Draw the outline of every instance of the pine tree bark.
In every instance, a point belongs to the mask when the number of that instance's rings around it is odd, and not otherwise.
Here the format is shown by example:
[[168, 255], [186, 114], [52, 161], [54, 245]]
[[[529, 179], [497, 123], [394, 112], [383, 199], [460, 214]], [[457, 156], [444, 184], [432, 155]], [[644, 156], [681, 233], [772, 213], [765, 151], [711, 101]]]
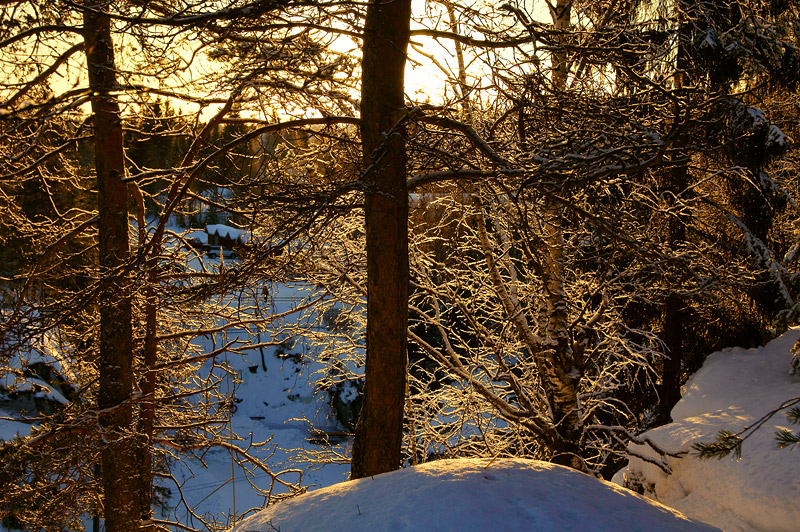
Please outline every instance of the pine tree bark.
[[366, 244], [368, 278], [366, 360], [364, 401], [353, 444], [351, 478], [360, 478], [398, 469], [400, 465], [407, 364], [406, 340], [407, 334], [409, 266], [408, 259], [408, 198], [406, 182], [406, 158], [404, 130], [396, 125], [404, 110], [404, 71], [410, 27], [411, 0], [372, 0], [368, 6], [364, 32], [362, 70], [361, 131], [364, 163]]
[[125, 270], [129, 258], [127, 189], [124, 180], [123, 133], [119, 107], [113, 94], [117, 86], [110, 18], [106, 13], [109, 3], [101, 0], [90, 0], [84, 3], [84, 33], [93, 120], [99, 218], [99, 265], [103, 282], [98, 301], [100, 316], [100, 349], [98, 406], [101, 412], [100, 422], [105, 443], [101, 451], [101, 480], [104, 496], [104, 519], [106, 532], [125, 532], [138, 530], [141, 505], [138, 481], [140, 470], [137, 466], [136, 438], [132, 430], [133, 420], [132, 406], [130, 401], [133, 388], [132, 313], [130, 280]]

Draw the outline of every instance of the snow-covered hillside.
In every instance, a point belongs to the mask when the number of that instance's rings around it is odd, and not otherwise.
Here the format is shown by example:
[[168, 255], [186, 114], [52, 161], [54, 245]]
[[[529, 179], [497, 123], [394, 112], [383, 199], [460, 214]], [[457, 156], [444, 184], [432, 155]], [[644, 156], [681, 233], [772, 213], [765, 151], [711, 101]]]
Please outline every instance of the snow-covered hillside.
[[[641, 485], [651, 497], [688, 515], [712, 524], [728, 532], [797, 532], [800, 528], [800, 463], [796, 450], [777, 448], [774, 435], [779, 428], [798, 429], [787, 423], [784, 413], [778, 413], [744, 441], [740, 460], [733, 457], [701, 460], [691, 453], [683, 458], [668, 459], [673, 475], [667, 475], [654, 465], [635, 459], [614, 480], [623, 484], [625, 479]], [[666, 449], [672, 451], [690, 451], [692, 443], [713, 441], [719, 430], [736, 432], [753, 423], [788, 399], [800, 396], [800, 376], [790, 376], [791, 348], [800, 336], [800, 329], [793, 329], [759, 349], [729, 349], [709, 356], [702, 369], [691, 378], [684, 388], [681, 400], [672, 411], [673, 423], [644, 434]]]
[[[302, 518], [312, 522], [314, 516], [325, 515], [322, 529], [332, 531], [334, 517], [344, 524], [339, 530], [357, 530], [354, 525], [367, 523], [364, 530], [582, 530], [635, 530], [638, 522], [646, 530], [698, 530], [665, 510], [590, 477], [545, 464], [527, 461], [499, 460], [487, 465], [487, 461], [437, 462], [354, 483], [346, 482], [349, 466], [341, 461], [304, 472], [303, 483], [312, 493], [273, 506], [237, 527], [237, 532], [270, 530], [269, 519]], [[690, 455], [682, 459], [670, 459], [671, 476], [637, 459], [614, 479], [621, 483], [624, 477], [640, 482], [652, 497], [690, 517], [710, 523], [728, 532], [797, 532], [800, 528], [800, 462], [795, 451], [776, 448], [774, 437], [776, 428], [791, 428], [782, 413], [744, 442], [742, 459], [702, 460]], [[702, 369], [686, 385], [683, 398], [673, 411], [675, 422], [646, 434], [671, 451], [689, 451], [693, 442], [711, 441], [720, 429], [739, 430], [789, 398], [800, 395], [800, 377], [789, 377], [791, 348], [800, 336], [800, 329], [790, 331], [761, 349], [732, 349], [711, 355]], [[231, 423], [233, 431], [259, 442], [272, 437], [264, 451], [276, 472], [288, 468], [303, 469], [304, 463], [287, 463], [294, 449], [321, 450], [304, 419], [333, 430], [337, 428], [325, 417], [324, 396], [313, 395], [314, 368], [301, 365], [303, 342], [228, 356], [228, 362], [243, 381], [230, 389], [237, 400]], [[193, 513], [214, 516], [223, 524], [264, 504], [264, 496], [251, 487], [225, 450], [208, 452], [201, 461], [174, 464], [173, 474], [182, 485], [181, 491]], [[286, 311], [299, 297], [298, 288], [274, 286], [270, 294], [276, 312]], [[181, 506], [164, 511], [162, 517], [197, 527], [201, 523]], [[0, 438], [7, 440], [30, 429], [27, 424], [0, 419]], [[305, 524], [296, 528], [293, 521], [274, 521], [283, 532], [310, 531]], [[259, 473], [253, 480], [261, 489], [269, 489], [269, 477]], [[346, 439], [333, 448], [346, 456], [348, 443]], [[295, 483], [299, 473], [286, 473], [285, 479]], [[177, 503], [177, 490], [172, 486], [171, 506]], [[16, 417], [14, 412], [0, 412], [0, 417]], [[653, 526], [663, 518], [663, 529]]]
[[[370, 479], [339, 484], [275, 505], [238, 525], [234, 532], [338, 530], [434, 530], [467, 532], [471, 530], [582, 530], [695, 530], [695, 525], [665, 517], [662, 507], [646, 505], [626, 491], [612, 488], [590, 477], [542, 463], [519, 460], [477, 461], [435, 462]], [[636, 459], [614, 479], [621, 484], [625, 477], [634, 478], [650, 487], [648, 495], [694, 519], [707, 522], [727, 532], [797, 532], [800, 528], [800, 462], [791, 450], [777, 448], [774, 438], [776, 428], [788, 427], [782, 412], [744, 442], [742, 459], [700, 460], [693, 454], [669, 462], [674, 474], [668, 476], [656, 467]], [[800, 338], [800, 330], [792, 330], [760, 349], [732, 349], [710, 355], [704, 367], [685, 385], [683, 398], [672, 413], [676, 422], [645, 434], [670, 451], [691, 451], [691, 443], [712, 441], [719, 429], [738, 431], [790, 397], [800, 396], [800, 377], [789, 377], [792, 345]]]
[[[228, 361], [243, 381], [235, 390], [236, 409], [231, 418], [231, 425], [234, 432], [245, 438], [250, 434], [255, 443], [272, 438], [258, 454], [268, 461], [273, 473], [291, 469], [298, 471], [284, 474], [281, 478], [292, 483], [298, 482], [302, 471], [302, 484], [308, 486], [326, 486], [346, 479], [350, 471], [347, 464], [328, 464], [312, 470], [305, 470], [306, 464], [289, 462], [298, 449], [313, 451], [322, 449], [313, 442], [308, 421], [324, 427], [328, 421], [319, 417], [325, 415], [324, 397], [314, 396], [313, 386], [309, 381], [308, 369], [271, 348], [265, 350], [264, 365], [258, 350], [243, 357], [229, 356]], [[173, 464], [172, 474], [183, 483], [182, 492], [192, 510], [201, 515], [213, 516], [223, 524], [235, 515], [240, 516], [250, 510], [264, 505], [264, 496], [251, 487], [244, 474], [238, 467], [232, 467], [232, 458], [226, 450], [212, 450], [204, 456], [203, 463], [193, 460]], [[184, 507], [178, 506], [163, 516], [191, 526], [201, 525]], [[269, 490], [270, 478], [264, 473], [258, 471], [252, 479], [260, 489]], [[173, 486], [171, 504], [177, 504], [177, 493]], [[246, 447], [248, 441], [238, 443], [239, 447]], [[281, 486], [276, 486], [275, 493], [281, 493]], [[344, 445], [340, 445], [340, 452], [345, 453]]]
[[560, 532], [567, 531], [594, 532], [712, 532], [714, 527], [689, 520], [677, 512], [617, 486], [564, 467], [538, 461], [519, 459], [463, 459], [437, 461], [373, 477], [338, 484], [278, 503], [239, 524], [232, 532], [370, 532], [395, 531], [418, 532], [441, 531], [465, 532], [514, 531]]
[[[286, 482], [311, 487], [327, 486], [345, 480], [350, 472], [345, 459], [308, 469], [297, 450], [311, 453], [327, 450], [346, 456], [347, 441], [340, 441], [331, 447], [323, 447], [310, 429], [341, 430], [329, 417], [325, 393], [315, 393], [314, 371], [319, 369], [304, 352], [307, 348], [303, 340], [287, 340], [281, 345], [220, 354], [215, 362], [225, 362], [233, 370], [231, 375], [218, 371], [223, 389], [232, 399], [230, 429], [245, 440], [234, 443], [244, 449], [252, 442], [270, 441], [260, 449], [251, 448], [251, 453], [259, 456]], [[285, 492], [286, 488], [278, 484], [271, 486], [270, 477], [260, 470], [248, 475], [234, 463], [234, 458], [226, 449], [212, 448], [196, 459], [186, 457], [181, 461], [171, 461], [169, 473], [179, 483], [180, 489], [171, 480], [156, 480], [160, 487], [170, 491], [155, 512], [155, 517], [202, 529], [204, 520], [228, 526], [250, 510], [262, 507], [266, 501], [263, 492], [273, 489], [274, 495]], [[32, 397], [12, 400], [0, 393], [0, 440], [9, 441], [17, 435], [28, 436], [32, 425], [15, 419], [36, 415], [34, 402], [67, 403], [57, 388], [33, 374], [25, 377], [22, 369], [39, 363], [58, 369], [60, 375], [69, 369], [61, 365], [57, 356], [43, 343], [12, 362], [18, 377], [3, 376], [0, 385], [16, 394], [26, 393]], [[263, 287], [258, 296], [269, 302], [275, 313], [289, 312], [307, 293], [308, 286], [277, 284]], [[199, 336], [196, 341], [208, 352], [217, 340], [209, 336]], [[229, 340], [239, 336], [244, 340], [250, 339], [251, 331], [234, 329], [227, 332]], [[238, 295], [246, 307], [256, 294]], [[207, 267], [217, 266], [221, 260], [204, 258]], [[187, 266], [197, 271], [201, 268], [196, 258]], [[269, 342], [273, 340], [266, 331], [258, 341]], [[208, 360], [203, 371], [208, 371], [213, 362]], [[86, 524], [91, 530], [91, 516], [86, 516]], [[29, 404], [29, 411], [19, 409]], [[0, 531], [6, 529], [0, 522]], [[182, 496], [186, 504], [179, 503]]]
[[[225, 377], [232, 401], [230, 429], [246, 440], [236, 444], [246, 448], [249, 442], [269, 441], [263, 448], [250, 451], [267, 461], [273, 473], [279, 474], [283, 481], [312, 488], [330, 485], [345, 480], [349, 474], [349, 465], [342, 460], [313, 467], [302, 461], [302, 452], [314, 453], [326, 450], [346, 455], [347, 440], [323, 447], [315, 436], [317, 429], [336, 431], [341, 430], [330, 416], [325, 393], [315, 393], [315, 380], [321, 376], [316, 372], [320, 369], [305, 352], [307, 347], [303, 339], [287, 340], [281, 345], [249, 350], [242, 354], [230, 353], [225, 355], [225, 360], [237, 377]], [[189, 507], [179, 504], [179, 494], [173, 485], [163, 484], [171, 490], [170, 507], [161, 517], [194, 527], [202, 527], [202, 522], [191, 513], [225, 524], [265, 505], [265, 496], [258, 490], [270, 491], [270, 478], [266, 473], [258, 471], [248, 479], [227, 450], [215, 449], [205, 454], [202, 461], [189, 459], [173, 463], [171, 473], [182, 485], [180, 492]], [[308, 287], [300, 283], [295, 286], [277, 284], [265, 287], [259, 297], [267, 298], [275, 313], [289, 312], [307, 293]], [[284, 494], [287, 490], [276, 483], [273, 494]], [[257, 341], [271, 341], [269, 333], [265, 332]], [[198, 339], [207, 343], [206, 349], [211, 350], [212, 339]], [[250, 332], [239, 331], [244, 339]], [[251, 486], [251, 480], [259, 490]]]

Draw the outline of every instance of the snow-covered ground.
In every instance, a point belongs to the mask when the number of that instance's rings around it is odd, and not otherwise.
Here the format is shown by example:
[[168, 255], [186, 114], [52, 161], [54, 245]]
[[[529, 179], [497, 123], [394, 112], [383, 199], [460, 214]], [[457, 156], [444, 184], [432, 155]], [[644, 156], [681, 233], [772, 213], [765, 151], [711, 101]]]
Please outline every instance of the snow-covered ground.
[[711, 532], [716, 528], [690, 520], [673, 510], [617, 486], [564, 467], [538, 461], [519, 459], [463, 459], [437, 461], [373, 477], [338, 484], [277, 503], [240, 523], [232, 532], [377, 532], [388, 531], [424, 532], [435, 531], [472, 532], [500, 531], [575, 532]]
[[[329, 449], [346, 456], [346, 440], [330, 447], [320, 445], [310, 428], [341, 430], [328, 416], [325, 396], [314, 391], [315, 370], [321, 369], [304, 356], [305, 343], [288, 339], [284, 345], [251, 350], [242, 354], [228, 353], [219, 355], [217, 362], [225, 360], [237, 376], [224, 379], [223, 388], [235, 401], [231, 421], [231, 430], [246, 440], [235, 443], [246, 448], [249, 443], [270, 440], [262, 449], [251, 451], [267, 462], [274, 474], [293, 469], [280, 478], [294, 485], [299, 482], [308, 487], [326, 486], [345, 480], [350, 472], [347, 463], [330, 463], [309, 469], [307, 463], [297, 463], [297, 450], [317, 452]], [[172, 494], [165, 501], [168, 507], [156, 509], [156, 517], [202, 529], [202, 522], [192, 514], [230, 526], [250, 510], [264, 507], [265, 496], [252, 487], [241, 469], [234, 466], [231, 453], [218, 447], [203, 454], [202, 460], [189, 459], [171, 463], [169, 472], [180, 483], [180, 490], [171, 481], [157, 481]], [[269, 302], [275, 314], [290, 311], [306, 294], [307, 286], [292, 287], [280, 284], [262, 288], [258, 296]], [[59, 403], [67, 402], [57, 389], [33, 376], [15, 379], [6, 375], [0, 382], [6, 389], [21, 392], [35, 387], [36, 396]], [[17, 435], [27, 436], [31, 429], [31, 424], [17, 421], [21, 412], [0, 406], [0, 440], [9, 441]], [[25, 360], [11, 360], [17, 370], [35, 363], [44, 363], [64, 373], [58, 358], [47, 350], [46, 345], [25, 355]], [[270, 490], [270, 478], [266, 473], [258, 472], [250, 479], [262, 490]], [[213, 342], [209, 336], [196, 339], [210, 352]], [[221, 260], [202, 257], [207, 268], [217, 267]], [[200, 270], [199, 257], [186, 264], [189, 269]], [[245, 306], [252, 305], [251, 294], [241, 298]], [[268, 342], [274, 340], [265, 331], [259, 341]], [[286, 493], [286, 488], [276, 484], [274, 494]], [[249, 339], [249, 332], [238, 331], [243, 340]], [[236, 335], [236, 331], [229, 331], [228, 339]], [[187, 504], [179, 504], [181, 494]]]
[[[661, 506], [645, 504], [625, 490], [612, 488], [596, 479], [547, 464], [521, 460], [492, 461], [435, 462], [378, 477], [334, 485], [273, 506], [240, 524], [234, 532], [396, 530], [484, 531], [489, 530], [593, 531], [610, 530], [708, 530], [665, 513]], [[681, 402], [673, 410], [674, 423], [645, 434], [670, 452], [689, 451], [683, 458], [669, 458], [673, 474], [668, 476], [655, 466], [636, 459], [614, 479], [621, 484], [627, 476], [645, 484], [648, 496], [698, 521], [703, 521], [728, 532], [799, 532], [800, 526], [800, 464], [794, 451], [776, 447], [775, 431], [781, 428], [794, 429], [780, 412], [744, 442], [741, 459], [700, 460], [691, 449], [692, 443], [712, 441], [719, 430], [736, 431], [754, 422], [787, 399], [800, 395], [800, 377], [790, 377], [791, 349], [800, 336], [800, 329], [792, 330], [760, 349], [729, 349], [709, 356], [703, 368], [685, 385]]]
[[[781, 411], [744, 441], [740, 458], [698, 459], [693, 452], [682, 458], [668, 458], [673, 474], [667, 475], [654, 465], [635, 459], [613, 479], [622, 484], [625, 479], [642, 484], [649, 496], [690, 516], [712, 524], [728, 532], [800, 532], [800, 462], [797, 449], [779, 449], [774, 436], [778, 429], [799, 430], [797, 426], [790, 425]], [[788, 399], [800, 396], [800, 376], [790, 376], [791, 348], [800, 336], [800, 329], [793, 329], [759, 349], [730, 349], [710, 355], [703, 366], [684, 387], [681, 400], [672, 411], [673, 423], [644, 434], [669, 451], [690, 451], [692, 443], [713, 441], [720, 430], [736, 432], [752, 424]]]
[[[226, 361], [236, 373], [236, 379], [230, 378], [229, 394], [234, 399], [231, 420], [231, 431], [247, 440], [236, 444], [245, 448], [250, 441], [259, 442], [270, 440], [262, 449], [252, 451], [267, 462], [273, 473], [289, 470], [299, 471], [286, 473], [280, 477], [290, 483], [298, 483], [302, 473], [302, 485], [311, 488], [330, 485], [345, 480], [349, 474], [349, 464], [330, 463], [309, 469], [307, 463], [297, 463], [298, 450], [312, 452], [326, 450], [316, 440], [311, 428], [335, 431], [340, 429], [330, 417], [325, 395], [314, 391], [315, 371], [319, 369], [304, 352], [307, 346], [301, 341], [288, 340], [284, 345], [251, 350], [243, 354], [225, 354]], [[171, 472], [182, 485], [180, 490], [192, 512], [228, 524], [265, 505], [265, 497], [250, 485], [243, 472], [233, 464], [233, 457], [225, 449], [217, 449], [205, 454], [203, 461], [189, 460], [174, 464]], [[274, 285], [264, 288], [260, 297], [268, 297], [274, 313], [287, 312], [306, 295], [307, 286]], [[178, 493], [173, 486], [171, 503], [176, 507], [160, 516], [194, 527], [202, 525], [183, 505], [177, 505]], [[258, 472], [253, 479], [258, 488], [268, 491], [271, 481], [266, 473]], [[343, 455], [347, 454], [345, 440], [331, 448]], [[274, 494], [286, 493], [286, 489], [276, 484]], [[266, 332], [257, 341], [273, 341]]]
[[[257, 351], [241, 357], [229, 354], [228, 361], [243, 381], [235, 390], [236, 409], [231, 418], [232, 431], [245, 438], [251, 435], [254, 443], [272, 438], [259, 454], [266, 459], [275, 473], [285, 469], [305, 469], [303, 464], [288, 463], [292, 455], [291, 450], [304, 449], [311, 451], [320, 450], [319, 446], [311, 442], [310, 425], [304, 419], [323, 427], [331, 422], [319, 417], [325, 415], [324, 397], [314, 396], [307, 369], [290, 358], [280, 358], [273, 348], [267, 348], [262, 364], [261, 354]], [[204, 515], [212, 515], [222, 522], [235, 515], [239, 517], [249, 510], [262, 507], [265, 502], [264, 497], [251, 487], [241, 470], [233, 466], [232, 456], [222, 448], [205, 454], [204, 464], [193, 460], [174, 465], [172, 473], [184, 484], [181, 491], [194, 512]], [[302, 482], [303, 486], [326, 486], [346, 479], [349, 472], [349, 466], [344, 464], [328, 464], [318, 469], [303, 471]], [[164, 516], [192, 526], [201, 524], [180, 506]], [[269, 477], [264, 473], [257, 473], [254, 480], [260, 489], [269, 490]], [[281, 478], [293, 484], [299, 480], [298, 474], [289, 473]], [[246, 447], [247, 441], [238, 443], [239, 447]], [[278, 485], [276, 493], [283, 492]], [[172, 488], [173, 496], [178, 493]], [[171, 503], [177, 503], [176, 496]]]
[[[336, 462], [304, 473], [303, 484], [314, 490], [308, 494], [273, 506], [237, 527], [237, 532], [269, 531], [271, 518], [282, 532], [308, 532], [314, 529], [276, 520], [292, 517], [313, 522], [323, 514], [322, 530], [337, 530], [332, 521], [341, 518], [345, 530], [406, 530], [584, 530], [699, 530], [664, 509], [590, 477], [545, 464], [530, 461], [500, 460], [488, 464], [484, 461], [437, 462], [357, 482], [345, 482], [350, 466]], [[778, 428], [796, 429], [780, 413], [744, 442], [741, 459], [699, 460], [694, 455], [669, 460], [673, 473], [670, 477], [654, 466], [636, 459], [614, 479], [621, 484], [625, 477], [641, 482], [651, 497], [695, 519], [710, 523], [728, 532], [798, 532], [800, 528], [800, 462], [796, 450], [777, 449], [773, 435]], [[704, 366], [686, 385], [683, 398], [673, 411], [675, 422], [646, 435], [670, 451], [690, 451], [692, 442], [712, 441], [719, 430], [738, 431], [791, 397], [800, 396], [800, 377], [789, 377], [791, 348], [800, 336], [797, 328], [759, 349], [731, 349], [711, 355]], [[273, 347], [228, 357], [243, 382], [231, 392], [240, 400], [232, 417], [232, 430], [257, 442], [272, 437], [265, 450], [275, 471], [303, 464], [287, 463], [292, 449], [323, 450], [310, 435], [307, 420], [334, 429], [324, 410], [324, 397], [313, 395], [313, 369], [302, 365]], [[208, 452], [203, 460], [175, 466], [173, 473], [183, 484], [182, 493], [195, 513], [215, 515], [224, 524], [233, 513], [239, 517], [264, 504], [264, 497], [250, 487], [225, 450]], [[278, 285], [273, 293], [276, 312], [287, 310], [299, 296], [292, 288]], [[30, 425], [0, 420], [0, 438], [8, 440], [17, 432], [24, 434]], [[161, 516], [190, 525], [200, 525], [181, 507]], [[261, 488], [268, 488], [268, 478], [264, 474], [255, 478]], [[302, 354], [302, 343], [288, 348], [289, 352]], [[333, 448], [346, 455], [347, 440]], [[13, 412], [0, 412], [0, 417], [15, 417]], [[295, 482], [295, 473], [285, 478]], [[176, 489], [170, 502], [176, 503]]]

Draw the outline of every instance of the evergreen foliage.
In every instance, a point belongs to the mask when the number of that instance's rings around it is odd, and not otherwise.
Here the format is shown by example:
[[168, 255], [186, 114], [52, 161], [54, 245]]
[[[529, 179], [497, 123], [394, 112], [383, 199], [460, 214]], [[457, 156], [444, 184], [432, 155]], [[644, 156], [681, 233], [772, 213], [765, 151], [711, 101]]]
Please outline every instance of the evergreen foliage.
[[[793, 432], [787, 429], [783, 429], [777, 432], [776, 437], [777, 442], [780, 447], [789, 447], [800, 443], [800, 432]], [[790, 409], [786, 416], [789, 423], [796, 425], [800, 425], [800, 407], [795, 407]]]
[[[794, 406], [800, 404], [800, 397], [787, 401], [768, 413], [751, 425], [736, 433], [725, 430], [719, 432], [716, 441], [708, 443], [703, 442], [697, 443], [692, 446], [700, 458], [712, 458], [721, 459], [731, 454], [737, 459], [742, 457], [742, 446], [745, 440], [756, 431], [768, 420], [778, 413], [788, 408], [787, 419], [791, 424], [800, 424], [800, 407]], [[778, 446], [783, 448], [792, 446], [800, 442], [800, 435], [787, 429], [782, 429], [776, 432], [775, 439]]]

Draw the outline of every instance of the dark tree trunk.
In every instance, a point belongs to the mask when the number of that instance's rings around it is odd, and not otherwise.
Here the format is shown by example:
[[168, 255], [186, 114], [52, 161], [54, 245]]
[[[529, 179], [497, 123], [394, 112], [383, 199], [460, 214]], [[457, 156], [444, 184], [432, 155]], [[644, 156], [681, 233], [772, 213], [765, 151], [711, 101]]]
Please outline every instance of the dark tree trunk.
[[140, 470], [137, 466], [136, 437], [131, 433], [133, 417], [130, 401], [133, 385], [132, 312], [129, 275], [124, 271], [129, 258], [128, 225], [128, 200], [124, 176], [123, 133], [119, 107], [112, 93], [116, 86], [115, 64], [109, 17], [103, 13], [109, 5], [105, 2], [91, 0], [85, 3], [84, 33], [90, 89], [93, 95], [92, 104], [99, 217], [99, 256], [101, 276], [105, 280], [99, 298], [100, 320], [100, 350], [98, 406], [102, 413], [100, 420], [105, 444], [101, 451], [101, 472], [104, 497], [104, 519], [106, 532], [133, 531], [138, 529], [141, 504], [138, 494]]
[[155, 401], [156, 397], [156, 374], [154, 368], [157, 361], [157, 299], [154, 287], [156, 282], [156, 258], [152, 258], [147, 261], [147, 268], [148, 284], [145, 290], [145, 309], [144, 372], [140, 380], [140, 385], [142, 400], [138, 423], [137, 466], [140, 472], [138, 492], [141, 518], [145, 520], [151, 518], [151, 497], [153, 485], [153, 474], [152, 441], [154, 432], [156, 413]]
[[667, 299], [664, 306], [663, 329], [663, 339], [666, 349], [667, 357], [664, 361], [661, 379], [662, 383], [659, 395], [659, 409], [657, 419], [658, 425], [671, 422], [671, 410], [681, 398], [681, 384], [683, 349], [683, 335], [684, 305], [681, 297], [676, 294], [671, 294]]
[[404, 130], [395, 126], [404, 111], [404, 74], [411, 10], [411, 0], [373, 0], [369, 4], [365, 23], [362, 68], [361, 130], [366, 182], [365, 207], [368, 284], [365, 397], [353, 444], [351, 478], [360, 478], [398, 469], [400, 465], [407, 364], [406, 346], [409, 269], [408, 260], [406, 161]]
[[[663, 424], [671, 421], [671, 410], [680, 399], [681, 369], [685, 348], [683, 322], [686, 318], [686, 303], [675, 287], [673, 293], [669, 294], [664, 302], [661, 339], [664, 343], [666, 353], [661, 377], [662, 383], [659, 390], [659, 402], [656, 423]], [[687, 221], [679, 214], [681, 210], [679, 203], [686, 191], [691, 177], [687, 163], [682, 161], [687, 156], [683, 150], [689, 143], [686, 132], [680, 132], [676, 137], [673, 147], [678, 149], [675, 156], [676, 163], [673, 169], [665, 173], [661, 194], [669, 203], [667, 208], [675, 211], [666, 221], [665, 236], [669, 245], [675, 249], [687, 239], [686, 227]], [[678, 38], [676, 61], [675, 89], [681, 91], [688, 82], [690, 63], [688, 45], [691, 38], [689, 19], [691, 8], [691, 2], [687, 0], [677, 0], [678, 11]], [[677, 121], [682, 120], [684, 110], [676, 107], [675, 116]]]

